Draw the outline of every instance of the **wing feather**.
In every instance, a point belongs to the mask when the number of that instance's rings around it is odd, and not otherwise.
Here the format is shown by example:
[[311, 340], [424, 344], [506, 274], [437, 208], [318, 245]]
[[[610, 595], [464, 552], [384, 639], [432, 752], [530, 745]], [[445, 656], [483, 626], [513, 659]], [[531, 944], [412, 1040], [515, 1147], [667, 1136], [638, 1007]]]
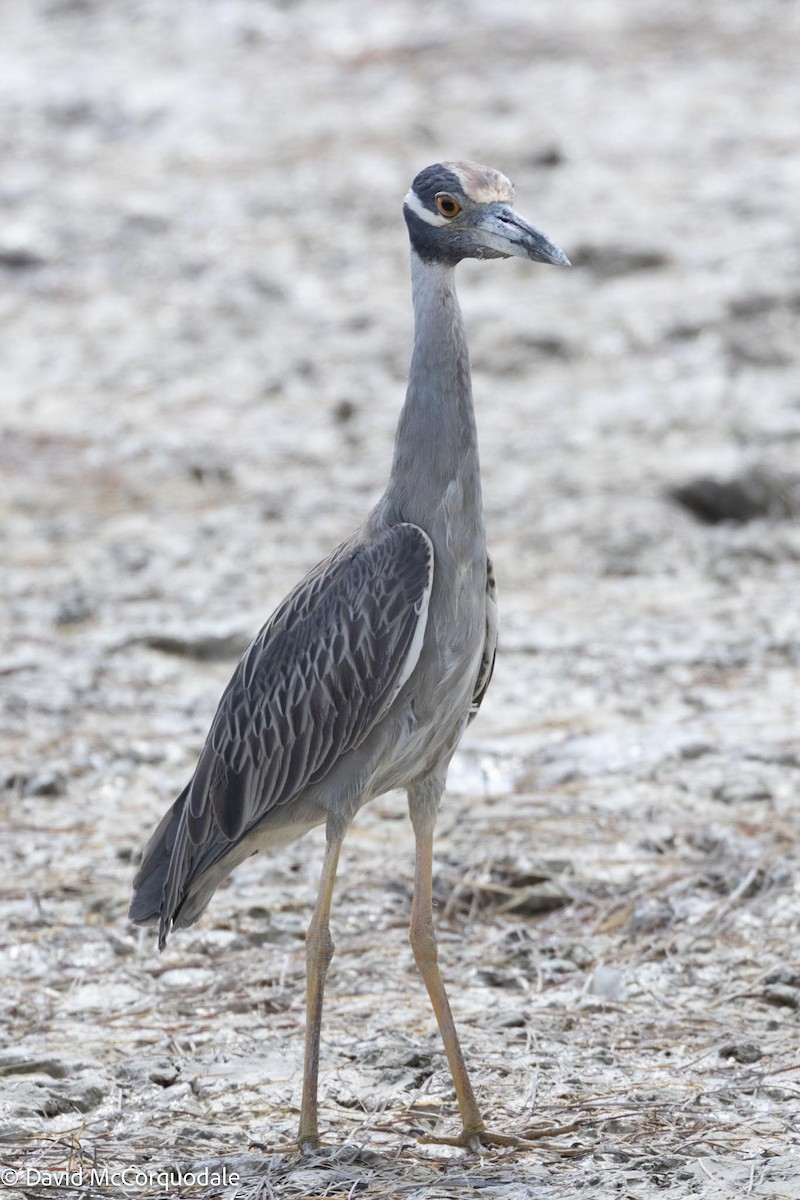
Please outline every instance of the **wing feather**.
[[469, 720], [473, 720], [479, 709], [491, 681], [495, 665], [498, 635], [497, 589], [492, 560], [487, 555], [486, 616], [486, 632], [483, 655], [471, 702]]
[[166, 929], [194, 872], [254, 828], [275, 806], [288, 804], [310, 784], [321, 781], [341, 756], [359, 745], [383, 715], [414, 668], [421, 650], [433, 574], [433, 548], [429, 537], [419, 527], [406, 523], [393, 526], [366, 544], [346, 543], [300, 582], [247, 648], [221, 699], [189, 788], [182, 818], [182, 836], [178, 837], [165, 882], [162, 924]]

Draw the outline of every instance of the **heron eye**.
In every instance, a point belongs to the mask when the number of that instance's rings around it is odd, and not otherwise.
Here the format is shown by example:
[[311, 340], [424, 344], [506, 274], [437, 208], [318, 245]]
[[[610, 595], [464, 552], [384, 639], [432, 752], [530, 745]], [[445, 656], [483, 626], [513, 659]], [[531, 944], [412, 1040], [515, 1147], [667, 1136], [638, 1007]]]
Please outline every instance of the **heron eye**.
[[440, 193], [435, 197], [437, 210], [444, 216], [448, 218], [452, 218], [458, 215], [461, 211], [461, 206], [451, 195], [444, 193]]

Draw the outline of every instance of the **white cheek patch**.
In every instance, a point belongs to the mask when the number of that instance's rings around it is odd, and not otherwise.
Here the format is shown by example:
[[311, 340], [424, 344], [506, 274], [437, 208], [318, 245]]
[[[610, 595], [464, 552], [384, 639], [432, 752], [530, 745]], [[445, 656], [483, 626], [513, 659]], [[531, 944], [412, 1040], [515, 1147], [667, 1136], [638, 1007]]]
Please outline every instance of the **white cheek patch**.
[[430, 225], [440, 227], [449, 223], [448, 218], [433, 212], [424, 205], [412, 188], [405, 196], [404, 202], [415, 215]]

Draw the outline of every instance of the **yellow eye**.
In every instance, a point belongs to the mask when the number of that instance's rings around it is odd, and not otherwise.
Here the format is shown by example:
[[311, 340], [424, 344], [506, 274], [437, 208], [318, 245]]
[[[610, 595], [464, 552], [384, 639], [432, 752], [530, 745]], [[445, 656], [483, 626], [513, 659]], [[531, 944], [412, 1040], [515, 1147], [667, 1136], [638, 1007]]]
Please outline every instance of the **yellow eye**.
[[461, 206], [450, 194], [444, 193], [438, 193], [435, 198], [436, 206], [440, 214], [448, 218], [452, 218], [458, 215], [461, 211]]

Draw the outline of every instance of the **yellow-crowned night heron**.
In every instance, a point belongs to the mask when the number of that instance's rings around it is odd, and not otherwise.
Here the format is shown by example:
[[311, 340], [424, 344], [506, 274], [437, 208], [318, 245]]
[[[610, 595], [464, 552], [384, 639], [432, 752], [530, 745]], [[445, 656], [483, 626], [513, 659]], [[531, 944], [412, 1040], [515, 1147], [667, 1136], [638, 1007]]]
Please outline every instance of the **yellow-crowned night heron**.
[[333, 951], [328, 919], [340, 849], [347, 827], [362, 804], [391, 789], [406, 788], [416, 842], [416, 868], [410, 927], [410, 942], [441, 1031], [463, 1123], [462, 1144], [514, 1140], [487, 1134], [467, 1072], [439, 969], [432, 919], [432, 836], [449, 761], [468, 722], [480, 705], [493, 671], [497, 623], [493, 570], [486, 548], [477, 442], [465, 332], [454, 286], [454, 268], [461, 259], [520, 257], [543, 263], [568, 264], [563, 252], [513, 210], [513, 187], [501, 173], [469, 162], [444, 162], [421, 170], [404, 200], [404, 214], [410, 235], [415, 334], [406, 400], [400, 419], [387, 491], [359, 529], [295, 587], [246, 650], [222, 698], [193, 776], [150, 839], [134, 884], [131, 920], [158, 924], [161, 948], [171, 927], [189, 927], [202, 913], [219, 883], [248, 855], [283, 845], [325, 822], [327, 842], [318, 897], [307, 935], [307, 1027], [299, 1141], [302, 1146], [318, 1143], [317, 1084], [324, 981]]

